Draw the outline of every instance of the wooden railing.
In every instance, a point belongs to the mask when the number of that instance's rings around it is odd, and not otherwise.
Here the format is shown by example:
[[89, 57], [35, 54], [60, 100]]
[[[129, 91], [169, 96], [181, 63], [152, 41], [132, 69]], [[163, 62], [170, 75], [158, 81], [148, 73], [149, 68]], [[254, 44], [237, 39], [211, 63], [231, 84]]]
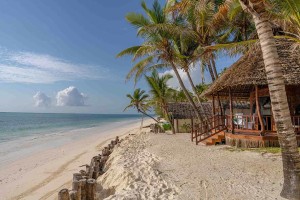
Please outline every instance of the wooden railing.
[[[192, 129], [191, 136], [192, 141], [196, 140], [196, 144], [220, 132], [220, 131], [227, 130], [232, 131], [233, 127], [236, 132], [240, 131], [251, 132], [251, 131], [259, 133], [262, 129], [258, 116], [242, 115], [233, 115], [235, 116], [227, 115], [223, 116], [219, 115], [214, 116], [209, 118], [205, 121], [199, 124], [194, 125]], [[263, 116], [264, 130], [268, 132], [276, 132], [276, 129], [273, 117], [271, 116]], [[292, 123], [297, 134], [300, 134], [300, 116], [292, 116]], [[233, 118], [233, 123], [231, 122]]]
[[300, 116], [292, 116], [292, 123], [294, 127], [296, 133], [299, 134], [300, 134]]
[[[228, 130], [232, 130], [232, 128], [231, 121], [233, 116], [233, 125], [235, 130], [254, 130], [258, 131], [262, 130], [261, 124], [259, 120], [258, 116], [244, 115], [236, 115], [232, 116], [230, 115], [226, 115], [226, 123], [225, 123], [228, 129]], [[264, 115], [266, 116], [262, 116], [262, 118], [264, 125], [264, 131], [271, 132], [276, 132], [275, 122], [274, 121], [273, 116], [269, 115]], [[295, 133], [300, 133], [300, 116], [292, 116], [292, 123], [295, 129]]]
[[191, 135], [191, 138], [192, 142], [195, 138], [196, 140], [196, 144], [214, 135], [223, 130], [227, 129], [225, 125], [225, 116], [217, 115], [214, 116], [209, 118], [208, 119], [208, 120], [201, 122], [203, 123], [198, 124], [193, 127]]

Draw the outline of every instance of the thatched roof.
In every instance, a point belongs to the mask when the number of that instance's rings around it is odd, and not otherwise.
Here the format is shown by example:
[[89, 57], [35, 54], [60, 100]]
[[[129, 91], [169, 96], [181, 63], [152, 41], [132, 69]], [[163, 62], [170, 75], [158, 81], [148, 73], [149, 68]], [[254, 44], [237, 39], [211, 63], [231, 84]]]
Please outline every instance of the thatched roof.
[[[250, 49], [248, 53], [243, 56], [229, 68], [210, 86], [208, 90], [203, 93], [203, 96], [207, 96], [216, 95], [217, 93], [221, 96], [228, 96], [228, 90], [230, 86], [234, 97], [248, 97], [251, 90], [252, 92], [255, 85], [267, 85], [266, 74], [263, 61], [262, 54], [259, 44], [257, 44], [252, 48]], [[282, 66], [286, 85], [300, 85], [300, 51], [297, 51], [292, 48], [292, 42], [285, 39], [276, 39], [276, 42], [281, 64]]]
[[[186, 102], [177, 102], [175, 103], [168, 103], [167, 107], [169, 113], [170, 112], [171, 112], [174, 119], [186, 119], [197, 118], [197, 116], [192, 107], [190, 103]], [[206, 103], [202, 103], [202, 105], [204, 109], [204, 113], [202, 113], [203, 115], [210, 116], [212, 115], [212, 107], [210, 102], [204, 102]], [[197, 105], [198, 109], [200, 105], [198, 103]]]

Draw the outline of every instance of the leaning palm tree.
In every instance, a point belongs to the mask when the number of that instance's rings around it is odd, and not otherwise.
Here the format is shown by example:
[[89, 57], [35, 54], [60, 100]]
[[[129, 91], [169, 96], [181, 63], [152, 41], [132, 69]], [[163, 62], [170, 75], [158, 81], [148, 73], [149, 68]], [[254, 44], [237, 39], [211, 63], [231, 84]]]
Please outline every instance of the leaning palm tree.
[[187, 31], [181, 31], [179, 34], [178, 31], [166, 31], [167, 27], [170, 27], [170, 30], [178, 30], [176, 25], [174, 25], [165, 12], [167, 4], [163, 7], [160, 6], [159, 2], [155, 0], [153, 4], [153, 8], [149, 9], [143, 1], [142, 6], [147, 16], [147, 17], [141, 14], [131, 13], [126, 16], [127, 20], [138, 29], [138, 35], [144, 39], [143, 45], [131, 47], [125, 50], [118, 54], [118, 57], [126, 55], [133, 55], [133, 61], [139, 58], [143, 58], [132, 68], [127, 77], [128, 79], [135, 75], [135, 80], [136, 80], [147, 71], [163, 67], [170, 67], [174, 72], [182, 90], [183, 90], [188, 100], [192, 106], [194, 111], [202, 122], [202, 116], [192, 97], [189, 93], [184, 84], [178, 70], [176, 63], [176, 50], [174, 46], [174, 37], [185, 37], [190, 33]]
[[282, 157], [284, 177], [284, 181], [283, 188], [281, 192], [281, 196], [290, 199], [300, 199], [300, 157], [298, 149], [297, 141], [291, 119], [287, 97], [283, 74], [272, 30], [271, 24], [269, 20], [269, 16], [266, 9], [266, 5], [264, 0], [240, 0], [241, 5], [245, 11], [249, 12], [252, 15], [258, 35], [263, 56], [270, 95], [273, 113], [278, 135], [279, 142], [282, 150]]
[[151, 75], [152, 76], [145, 76], [147, 82], [150, 88], [150, 92], [152, 96], [152, 101], [156, 106], [162, 110], [163, 115], [168, 122], [170, 123], [171, 127], [172, 133], [175, 134], [175, 130], [174, 125], [172, 122], [170, 114], [168, 113], [167, 104], [171, 96], [172, 90], [167, 84], [168, 80], [172, 79], [172, 75], [168, 74], [160, 76], [156, 70], [154, 70]]
[[125, 107], [124, 111], [128, 109], [129, 108], [133, 108], [137, 109], [138, 112], [151, 118], [157, 122], [159, 121], [155, 119], [155, 118], [148, 114], [147, 113], [148, 108], [149, 106], [147, 102], [149, 97], [149, 95], [144, 93], [146, 92], [144, 91], [139, 88], [134, 91], [133, 95], [129, 94], [125, 95], [130, 99], [130, 104]]

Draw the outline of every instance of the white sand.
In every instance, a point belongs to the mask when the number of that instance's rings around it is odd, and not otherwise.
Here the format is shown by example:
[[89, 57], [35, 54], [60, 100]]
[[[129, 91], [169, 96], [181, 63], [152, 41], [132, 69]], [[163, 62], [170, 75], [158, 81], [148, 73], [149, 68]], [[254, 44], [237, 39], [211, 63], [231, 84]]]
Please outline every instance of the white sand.
[[174, 199], [178, 193], [178, 188], [173, 184], [164, 179], [160, 171], [157, 170], [157, 166], [158, 158], [154, 155], [145, 150], [146, 144], [146, 134], [141, 134], [137, 136], [133, 136], [121, 143], [120, 147], [116, 148], [107, 162], [106, 167], [107, 170], [105, 174], [99, 177], [97, 181], [99, 194], [97, 194], [98, 199], [112, 200], [123, 199], [138, 200], [142, 199], [163, 200]]
[[[1, 166], [0, 177], [0, 199], [28, 199], [32, 200], [39, 199], [56, 199], [58, 191], [63, 188], [70, 188], [71, 186], [72, 174], [78, 172], [81, 168], [78, 166], [90, 163], [91, 158], [99, 153], [100, 148], [105, 145], [117, 136], [118, 136], [139, 132], [140, 123], [135, 123], [130, 125], [115, 128], [110, 130], [104, 131], [97, 127], [85, 130], [94, 133], [88, 136], [65, 144], [56, 148], [52, 148], [47, 150], [42, 150], [38, 152], [34, 152], [24, 158], [21, 158], [16, 161]], [[82, 130], [84, 135], [84, 130]]]
[[191, 142], [189, 134], [179, 134], [173, 135], [148, 133], [136, 137], [132, 137], [113, 152], [108, 162], [108, 171], [100, 178], [98, 178], [99, 189], [103, 186], [102, 197], [109, 199], [179, 199], [177, 200], [221, 199], [232, 200], [251, 199], [255, 200], [260, 199], [282, 199], [279, 194], [281, 190], [283, 179], [281, 159], [279, 155], [263, 155], [259, 153], [246, 151], [236, 151], [232, 152], [226, 149], [225, 146], [197, 146]]

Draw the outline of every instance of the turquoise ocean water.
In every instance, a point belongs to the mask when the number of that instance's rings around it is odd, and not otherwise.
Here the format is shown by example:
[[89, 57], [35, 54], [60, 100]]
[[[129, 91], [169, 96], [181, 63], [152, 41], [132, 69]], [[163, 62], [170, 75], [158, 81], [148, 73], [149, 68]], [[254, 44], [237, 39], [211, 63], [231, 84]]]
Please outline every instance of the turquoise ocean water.
[[92, 135], [97, 134], [99, 137], [106, 132], [106, 133], [115, 128], [129, 126], [134, 123], [140, 122], [142, 116], [138, 115], [116, 114], [56, 114], [34, 113], [0, 113], [0, 169], [8, 164], [21, 158], [24, 158], [40, 151], [59, 147], [66, 144], [73, 142], [81, 138], [88, 137]]
[[102, 126], [118, 122], [136, 120], [140, 118], [140, 115], [116, 114], [67, 114], [33, 113], [0, 113], [0, 143], [9, 141], [23, 137], [45, 134], [54, 132], [58, 132], [82, 128], [88, 128], [98, 126]]

